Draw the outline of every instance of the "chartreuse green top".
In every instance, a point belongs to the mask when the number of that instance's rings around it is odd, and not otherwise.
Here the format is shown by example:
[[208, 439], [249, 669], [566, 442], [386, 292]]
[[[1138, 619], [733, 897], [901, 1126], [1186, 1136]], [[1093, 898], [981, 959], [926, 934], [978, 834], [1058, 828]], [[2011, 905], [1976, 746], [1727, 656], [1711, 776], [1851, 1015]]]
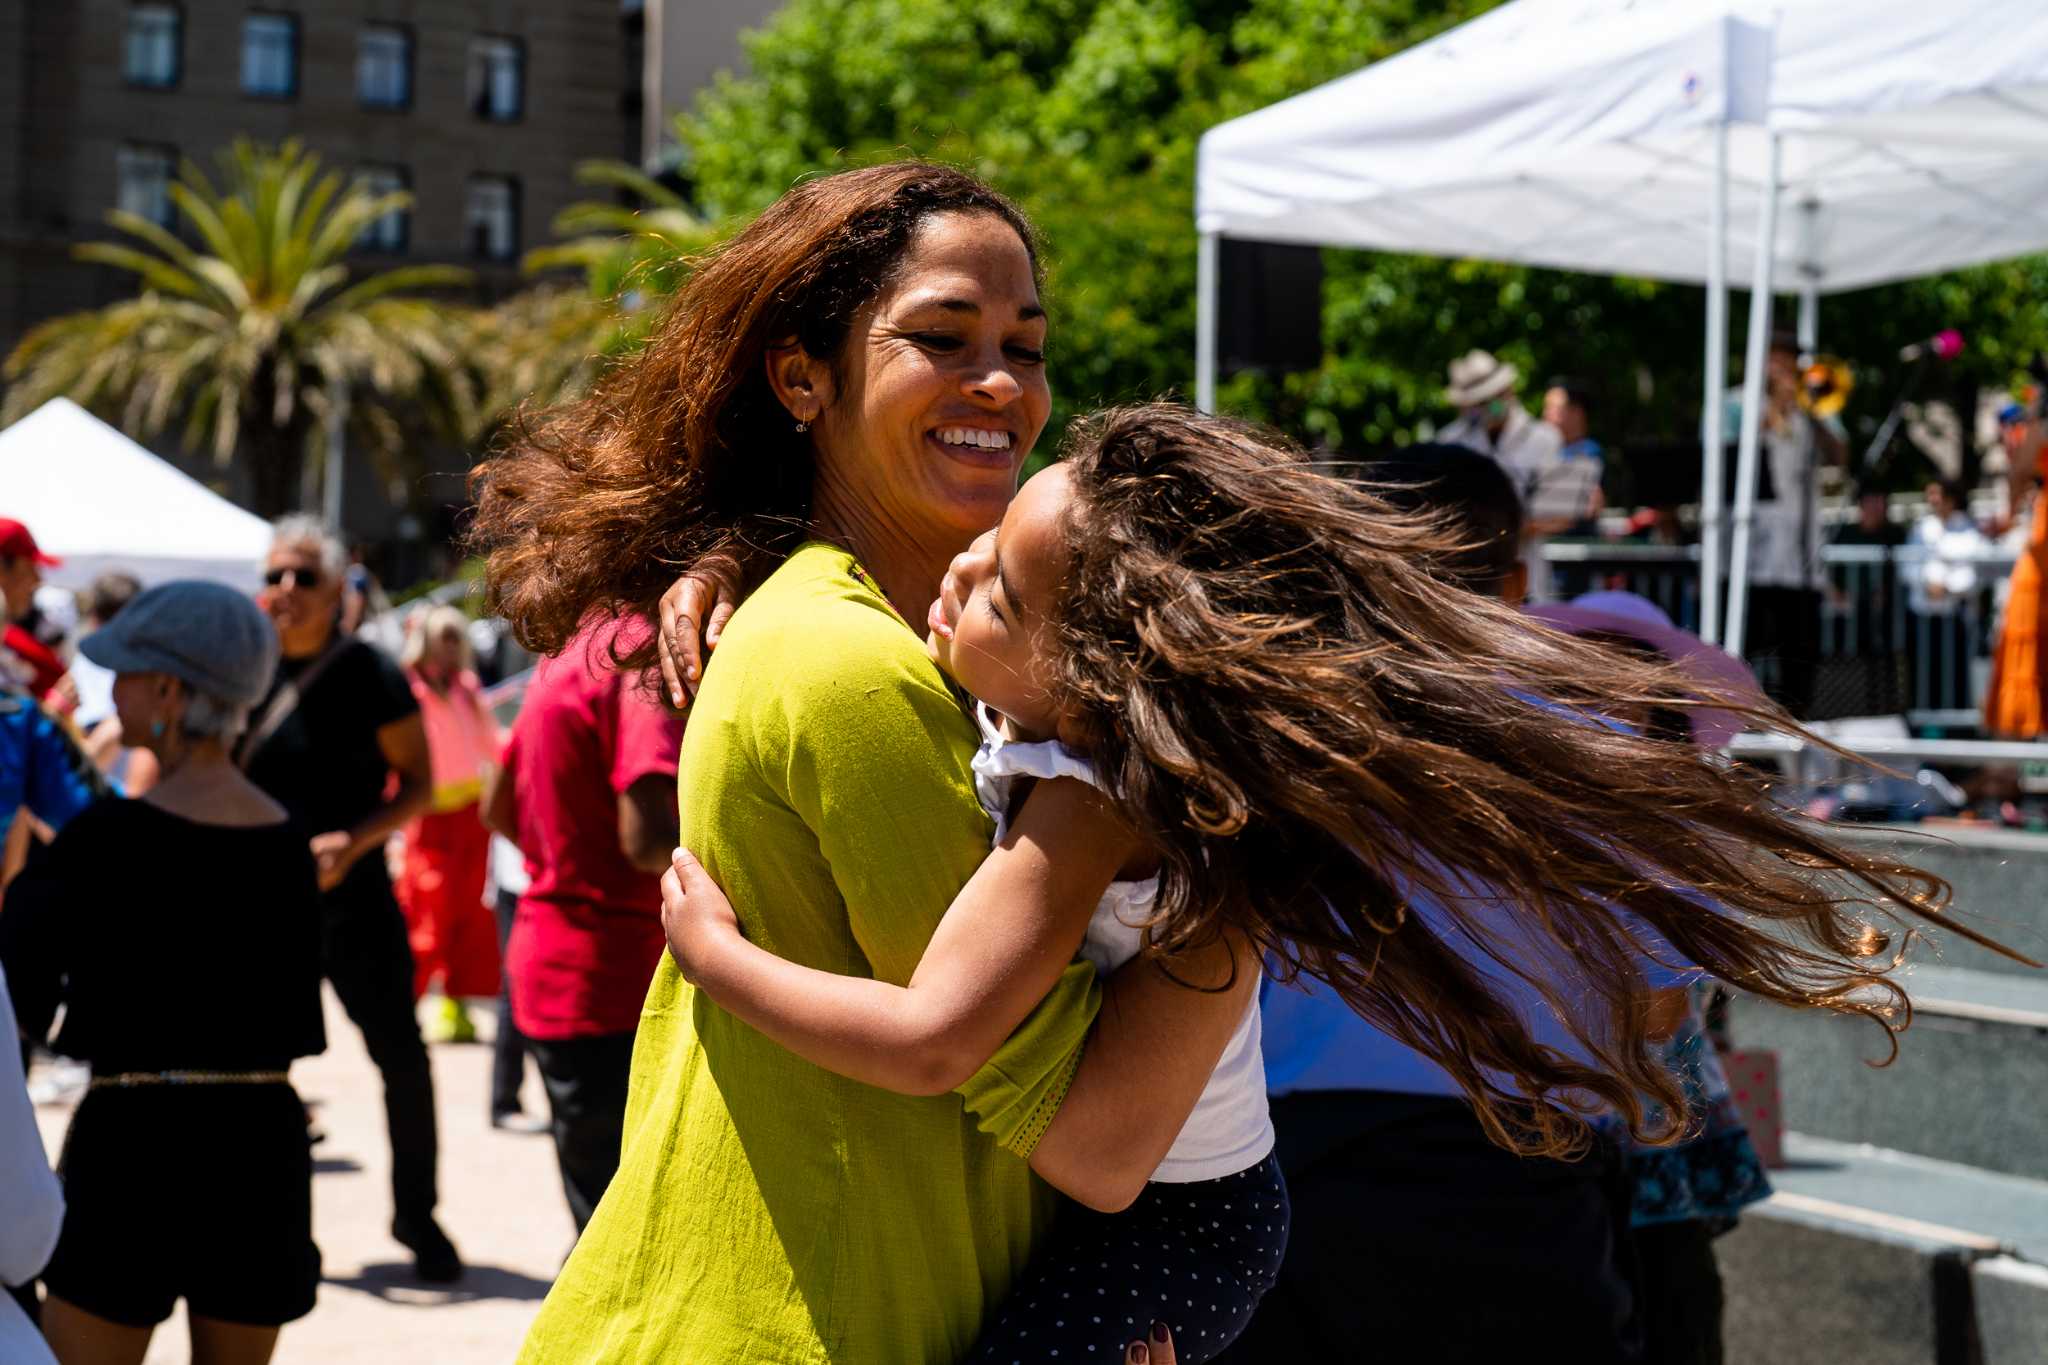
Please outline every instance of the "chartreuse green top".
[[[533, 1325], [520, 1359], [538, 1365], [592, 1362], [947, 1364], [961, 1359], [1050, 1229], [1054, 1198], [1025, 1161], [1064, 1097], [1101, 998], [1092, 967], [1077, 962], [993, 1059], [955, 1094], [913, 1099], [859, 1084], [810, 1065], [733, 1018], [688, 985], [664, 954], [640, 1016], [620, 1169]], [[812, 542], [799, 548], [731, 619], [691, 712], [680, 764], [682, 838], [731, 897], [748, 938], [780, 956], [833, 972], [907, 982], [946, 908], [988, 851], [992, 830], [970, 782], [976, 730], [918, 641], [844, 550]]]

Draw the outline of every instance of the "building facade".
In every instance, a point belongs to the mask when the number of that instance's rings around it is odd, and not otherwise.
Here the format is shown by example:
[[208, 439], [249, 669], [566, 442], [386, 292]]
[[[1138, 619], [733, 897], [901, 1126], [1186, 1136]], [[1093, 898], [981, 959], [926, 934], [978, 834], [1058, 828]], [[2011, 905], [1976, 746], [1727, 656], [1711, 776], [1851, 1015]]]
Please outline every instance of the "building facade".
[[257, 6], [230, 0], [0, 0], [0, 352], [42, 318], [117, 298], [128, 280], [69, 260], [73, 244], [105, 235], [104, 215], [117, 206], [172, 223], [167, 187], [187, 157], [212, 171], [214, 154], [238, 136], [268, 142], [298, 137], [331, 166], [379, 188], [408, 188], [416, 199], [411, 212], [380, 223], [365, 244], [366, 266], [401, 260], [462, 263], [476, 269], [487, 294], [512, 284], [521, 252], [548, 239], [553, 214], [586, 191], [572, 179], [575, 164], [588, 158], [638, 159], [641, 149], [641, 14], [618, 0], [277, 0]]

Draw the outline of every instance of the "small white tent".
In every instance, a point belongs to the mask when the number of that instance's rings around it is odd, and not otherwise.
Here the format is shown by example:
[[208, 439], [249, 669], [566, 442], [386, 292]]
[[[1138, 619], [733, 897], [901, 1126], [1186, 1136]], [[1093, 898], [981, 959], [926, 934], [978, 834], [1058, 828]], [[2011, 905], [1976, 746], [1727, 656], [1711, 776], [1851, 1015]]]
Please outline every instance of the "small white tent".
[[[1708, 284], [1703, 633], [1714, 639], [1720, 538], [1720, 395], [1726, 363], [1725, 262], [1729, 244], [1755, 258], [1754, 291], [1800, 293], [1802, 341], [1812, 345], [1820, 295], [2048, 248], [2048, 5], [2034, 0], [1515, 0], [1429, 42], [1297, 97], [1211, 129], [1201, 141], [1196, 222], [1202, 239], [1196, 395], [1206, 407], [1213, 396], [1216, 240], [1223, 236], [1483, 258]], [[1758, 437], [1744, 424], [1728, 639], [1739, 650], [1745, 545]], [[1760, 386], [1766, 316], [1752, 309], [1748, 380]], [[1761, 411], [1761, 391], [1750, 392], [1745, 412]]]
[[271, 541], [267, 523], [212, 491], [70, 401], [58, 397], [0, 432], [0, 515], [25, 522], [43, 549], [65, 561], [46, 575], [52, 583], [82, 589], [100, 572], [118, 568], [135, 574], [147, 585], [179, 577], [210, 579], [252, 592], [260, 585], [261, 563]]

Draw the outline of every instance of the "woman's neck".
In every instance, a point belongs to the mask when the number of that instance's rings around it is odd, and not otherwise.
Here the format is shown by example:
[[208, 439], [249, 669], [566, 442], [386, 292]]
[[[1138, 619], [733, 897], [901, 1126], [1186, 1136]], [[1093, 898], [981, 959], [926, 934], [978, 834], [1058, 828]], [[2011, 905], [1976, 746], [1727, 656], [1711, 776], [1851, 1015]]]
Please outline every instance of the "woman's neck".
[[230, 758], [226, 746], [216, 738], [187, 743], [151, 746], [163, 769], [163, 775], [141, 799], [152, 805], [197, 823], [241, 827], [276, 823], [284, 814], [268, 797], [252, 785]]
[[821, 481], [814, 505], [813, 522], [816, 535], [849, 549], [878, 584], [897, 613], [921, 635], [926, 616], [950, 562], [967, 542], [931, 544], [936, 537], [910, 532], [852, 498], [838, 497]]

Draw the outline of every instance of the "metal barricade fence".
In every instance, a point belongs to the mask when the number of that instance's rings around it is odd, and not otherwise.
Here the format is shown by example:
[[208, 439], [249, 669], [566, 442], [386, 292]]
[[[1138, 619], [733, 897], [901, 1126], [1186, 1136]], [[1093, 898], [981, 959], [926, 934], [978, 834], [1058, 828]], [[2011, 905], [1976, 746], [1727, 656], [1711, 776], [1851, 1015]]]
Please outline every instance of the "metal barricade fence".
[[[1974, 725], [1980, 709], [2004, 586], [2017, 556], [2003, 548], [1938, 556], [1945, 565], [1973, 567], [1976, 586], [1954, 597], [1931, 593], [1922, 586], [1932, 552], [1921, 546], [1829, 545], [1822, 548], [1823, 586], [1813, 718], [1900, 713], [1915, 727], [1965, 728]], [[1564, 600], [1590, 590], [1623, 589], [1653, 601], [1684, 629], [1699, 632], [1699, 547], [1553, 540], [1543, 546], [1556, 597]], [[1752, 649], [1749, 661], [1767, 688], [1776, 681], [1776, 660]]]

